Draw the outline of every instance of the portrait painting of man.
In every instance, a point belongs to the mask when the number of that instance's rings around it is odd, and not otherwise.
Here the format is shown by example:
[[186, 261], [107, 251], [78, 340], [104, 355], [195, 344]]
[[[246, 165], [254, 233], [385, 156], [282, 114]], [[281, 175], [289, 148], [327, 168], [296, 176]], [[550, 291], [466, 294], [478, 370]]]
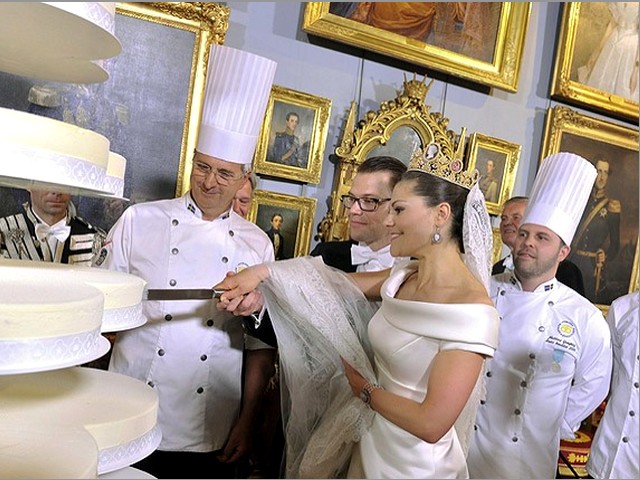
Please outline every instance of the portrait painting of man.
[[579, 267], [583, 276], [586, 297], [594, 303], [608, 305], [616, 298], [628, 293], [638, 241], [639, 213], [639, 191], [638, 152], [623, 147], [576, 135], [566, 134], [562, 136], [560, 150], [576, 153], [589, 160], [596, 167], [597, 175], [591, 194], [571, 246], [570, 260]]
[[313, 125], [315, 112], [311, 109], [275, 100], [273, 111], [266, 161], [273, 163], [306, 169], [309, 163], [310, 145], [313, 132]]
[[300, 219], [300, 211], [295, 209], [289, 209], [274, 205], [260, 204], [257, 211], [255, 223], [269, 236], [274, 246], [275, 258], [276, 260], [292, 258], [295, 256], [295, 250], [297, 239], [298, 226]]

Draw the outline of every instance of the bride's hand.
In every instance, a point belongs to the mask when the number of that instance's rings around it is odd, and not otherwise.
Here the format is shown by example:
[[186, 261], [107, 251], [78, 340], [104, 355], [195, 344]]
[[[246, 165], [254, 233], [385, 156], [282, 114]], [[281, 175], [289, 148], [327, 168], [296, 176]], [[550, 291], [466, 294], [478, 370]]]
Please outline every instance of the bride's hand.
[[238, 315], [244, 315], [260, 309], [262, 305], [262, 297], [260, 293], [255, 291], [261, 281], [269, 277], [268, 267], [264, 264], [261, 264], [246, 268], [237, 273], [232, 272], [228, 272], [224, 280], [212, 287], [216, 290], [225, 290], [216, 306], [218, 310], [225, 310], [233, 312]]
[[353, 392], [354, 396], [358, 397], [362, 389], [367, 382], [365, 378], [355, 369], [341, 357], [341, 358], [345, 373], [347, 379]]

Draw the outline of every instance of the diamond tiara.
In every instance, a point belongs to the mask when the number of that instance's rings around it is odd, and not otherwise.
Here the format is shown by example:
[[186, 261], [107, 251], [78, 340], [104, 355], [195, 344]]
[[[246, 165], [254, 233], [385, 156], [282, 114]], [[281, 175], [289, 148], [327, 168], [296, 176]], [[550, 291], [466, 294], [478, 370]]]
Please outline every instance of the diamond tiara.
[[476, 184], [479, 179], [480, 175], [477, 168], [470, 172], [464, 170], [464, 164], [463, 160], [465, 136], [466, 129], [463, 128], [460, 135], [457, 148], [453, 147], [454, 143], [446, 136], [440, 139], [436, 139], [423, 148], [417, 148], [412, 155], [409, 165], [409, 170], [421, 171], [441, 178], [469, 190]]

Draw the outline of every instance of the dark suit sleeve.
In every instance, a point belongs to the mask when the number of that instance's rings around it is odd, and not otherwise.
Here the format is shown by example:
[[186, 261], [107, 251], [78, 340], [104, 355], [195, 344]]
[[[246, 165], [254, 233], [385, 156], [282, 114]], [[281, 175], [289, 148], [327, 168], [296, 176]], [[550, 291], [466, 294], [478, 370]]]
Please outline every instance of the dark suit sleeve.
[[573, 263], [568, 260], [565, 260], [560, 263], [556, 274], [556, 278], [558, 281], [571, 288], [581, 295], [585, 296], [584, 284], [582, 274], [579, 268]]
[[505, 268], [504, 262], [504, 258], [494, 264], [492, 268], [491, 275], [496, 275], [504, 272]]

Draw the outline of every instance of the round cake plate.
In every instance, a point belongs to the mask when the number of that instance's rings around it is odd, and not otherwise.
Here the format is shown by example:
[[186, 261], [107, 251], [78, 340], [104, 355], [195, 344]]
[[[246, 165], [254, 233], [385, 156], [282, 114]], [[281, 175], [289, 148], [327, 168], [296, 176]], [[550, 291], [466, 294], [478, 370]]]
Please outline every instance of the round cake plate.
[[53, 183], [38, 180], [0, 175], [0, 186], [10, 187], [30, 190], [33, 189], [58, 192], [73, 195], [111, 199], [116, 199], [125, 200], [115, 196], [110, 192], [73, 185]]
[[[80, 365], [98, 359], [107, 353], [112, 346], [106, 337], [100, 336], [94, 351], [87, 354], [64, 358], [59, 358], [52, 360], [48, 360], [40, 364], [33, 364], [20, 368], [8, 368], [0, 367], [0, 375], [10, 375], [32, 373], [55, 370]], [[0, 341], [0, 350], [2, 345]]]

